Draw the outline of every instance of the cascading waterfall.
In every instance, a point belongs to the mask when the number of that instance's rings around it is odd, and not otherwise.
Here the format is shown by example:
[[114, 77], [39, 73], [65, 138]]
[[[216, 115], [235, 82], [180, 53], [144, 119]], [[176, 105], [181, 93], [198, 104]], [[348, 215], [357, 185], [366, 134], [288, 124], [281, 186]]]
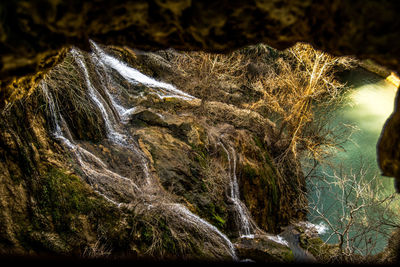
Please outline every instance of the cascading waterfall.
[[[112, 79], [107, 71], [107, 69], [104, 63], [103, 62], [95, 52], [91, 53], [91, 60], [93, 64], [97, 66], [96, 71], [104, 88], [109, 88], [109, 82], [110, 84]], [[116, 97], [111, 94], [108, 90], [104, 90], [110, 100], [113, 106], [117, 112], [122, 123], [125, 124], [130, 115], [132, 114], [136, 111], [136, 107], [128, 108], [128, 109], [122, 106], [122, 105], [118, 103]], [[95, 45], [92, 41], [92, 48]]]
[[229, 167], [230, 185], [230, 198], [234, 205], [236, 211], [239, 229], [239, 237], [254, 237], [254, 224], [246, 207], [241, 201], [240, 198], [239, 188], [237, 180], [236, 171], [236, 152], [232, 146], [228, 145], [231, 152], [226, 148], [224, 144], [220, 141], [218, 144], [222, 147], [226, 154], [228, 158]]
[[[53, 134], [56, 139], [61, 141], [61, 143], [67, 147], [75, 156], [75, 157], [88, 179], [89, 184], [94, 188], [99, 188], [99, 190], [95, 189], [96, 192], [112, 203], [120, 207], [123, 203], [118, 201], [107, 195], [107, 191], [102, 189], [110, 187], [117, 187], [126, 189], [120, 191], [120, 193], [124, 192], [126, 198], [136, 195], [141, 191], [137, 185], [132, 180], [122, 176], [110, 170], [103, 161], [90, 152], [76, 144], [71, 137], [68, 138], [64, 136], [64, 131], [68, 133], [68, 128], [63, 118], [56, 107], [54, 99], [52, 95], [49, 91], [45, 82], [41, 82], [41, 89], [47, 99], [49, 107], [50, 115], [54, 128]], [[63, 128], [63, 130], [60, 124], [61, 121]], [[95, 186], [93, 185], [102, 185], [100, 186]], [[69, 133], [67, 136], [71, 136]]]
[[94, 88], [90, 80], [89, 74], [85, 64], [81, 55], [77, 50], [73, 49], [72, 48], [71, 52], [84, 74], [85, 80], [88, 90], [89, 95], [100, 111], [103, 117], [105, 124], [107, 133], [107, 137], [113, 142], [126, 147], [128, 144], [127, 137], [114, 129], [116, 124], [116, 123], [111, 121], [110, 117], [107, 112], [105, 102], [101, 96]]
[[226, 145], [229, 147], [229, 151], [221, 140], [217, 143], [223, 148], [227, 156], [229, 165], [230, 187], [230, 198], [234, 206], [236, 212], [239, 229], [239, 236], [242, 238], [254, 238], [256, 232], [259, 234], [264, 236], [276, 243], [289, 247], [289, 243], [282, 236], [278, 235], [274, 235], [268, 234], [263, 231], [257, 227], [256, 223], [252, 219], [250, 213], [244, 203], [240, 200], [240, 196], [239, 187], [236, 174], [236, 166], [237, 154], [233, 147], [229, 145]]
[[[63, 144], [74, 156], [94, 191], [119, 208], [139, 199], [148, 204], [148, 209], [152, 208], [152, 197], [146, 190], [149, 186], [149, 181], [146, 188], [134, 182], [131, 177], [126, 177], [111, 170], [105, 162], [73, 140], [72, 136], [69, 132], [68, 126], [60, 113], [53, 96], [44, 79], [40, 86], [43, 94], [47, 100], [51, 121], [53, 125], [53, 136]], [[124, 124], [130, 114], [134, 112], [135, 108], [127, 109], [117, 103], [117, 99], [108, 91], [107, 86], [103, 85], [104, 94], [110, 101], [106, 101], [102, 95], [93, 85], [82, 54], [76, 49], [72, 49], [71, 52], [83, 74], [89, 96], [99, 110], [104, 121], [108, 140], [114, 144], [128, 149], [141, 159], [141, 166], [147, 180], [151, 178], [145, 157], [132, 138], [123, 132], [120, 122]], [[94, 65], [99, 66], [106, 71], [107, 66], [113, 68], [129, 81], [133, 83], [141, 83], [153, 87], [164, 89], [173, 95], [168, 95], [164, 92], [160, 92], [160, 97], [177, 97], [188, 101], [195, 98], [177, 89], [172, 85], [154, 80], [127, 66], [118, 60], [108, 55], [92, 42], [97, 54], [91, 54]], [[180, 219], [193, 227], [200, 228], [203, 233], [211, 238], [216, 239], [224, 246], [233, 260], [237, 260], [235, 249], [230, 240], [214, 226], [191, 212], [184, 205], [173, 203], [164, 203], [163, 206], [169, 207]], [[162, 190], [158, 183], [151, 184], [153, 191]], [[116, 110], [120, 118], [113, 116], [111, 109]], [[109, 102], [114, 107], [109, 107]]]
[[230, 198], [234, 206], [237, 215], [237, 219], [239, 228], [239, 236], [242, 238], [254, 238], [256, 232], [267, 237], [269, 239], [277, 243], [281, 244], [285, 246], [289, 246], [288, 242], [280, 235], [273, 235], [265, 233], [257, 227], [256, 223], [252, 219], [250, 213], [244, 203], [240, 200], [240, 196], [239, 187], [236, 174], [236, 166], [237, 154], [233, 147], [229, 145], [226, 145], [229, 147], [229, 151], [221, 140], [217, 143], [223, 148], [227, 156], [229, 164], [230, 186]]
[[[89, 74], [85, 64], [82, 57], [77, 50], [73, 49], [72, 48], [71, 52], [80, 67], [81, 67], [84, 74], [86, 84], [88, 88], [89, 95], [101, 112], [104, 120], [107, 132], [107, 137], [113, 142], [121, 146], [129, 149], [133, 152], [140, 157], [144, 175], [146, 179], [146, 183], [150, 185], [150, 176], [145, 156], [143, 154], [140, 149], [139, 149], [134, 145], [134, 141], [125, 134], [121, 132], [116, 131], [118, 118], [113, 118], [115, 121], [111, 121], [106, 109], [107, 103], [102, 97], [101, 94], [96, 91], [91, 83]], [[136, 108], [132, 108], [127, 110], [121, 106], [116, 103], [115, 100], [108, 90], [106, 86], [104, 86], [104, 90], [106, 94], [110, 99], [114, 109], [116, 109], [120, 116], [120, 118], [126, 118], [127, 115], [132, 113]]]

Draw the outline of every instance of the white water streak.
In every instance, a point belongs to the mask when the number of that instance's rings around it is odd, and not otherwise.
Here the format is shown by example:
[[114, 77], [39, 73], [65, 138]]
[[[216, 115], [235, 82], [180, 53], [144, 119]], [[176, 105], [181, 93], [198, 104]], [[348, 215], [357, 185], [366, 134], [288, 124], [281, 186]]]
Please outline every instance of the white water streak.
[[[105, 122], [107, 133], [108, 138], [113, 142], [124, 147], [129, 149], [135, 153], [140, 156], [147, 184], [150, 184], [150, 176], [145, 156], [143, 154], [140, 150], [133, 147], [128, 141], [130, 138], [124, 134], [116, 131], [114, 126], [116, 123], [112, 123], [105, 107], [105, 102], [102, 98], [100, 94], [95, 90], [90, 80], [89, 74], [87, 70], [86, 66], [79, 52], [73, 49], [71, 51], [75, 59], [82, 69], [84, 73], [86, 83], [89, 91], [89, 95], [94, 102], [95, 102], [101, 113]], [[129, 113], [134, 111], [135, 107], [128, 110], [119, 105], [117, 105], [110, 93], [108, 91], [106, 87], [103, 89], [110, 98], [112, 103], [118, 112], [121, 112], [120, 116], [123, 118]]]
[[99, 57], [104, 63], [118, 72], [122, 76], [127, 80], [135, 84], [139, 83], [151, 87], [162, 88], [174, 95], [164, 95], [158, 94], [159, 98], [172, 97], [181, 98], [187, 100], [195, 99], [196, 98], [178, 89], [174, 85], [167, 83], [158, 81], [152, 78], [147, 76], [135, 69], [129, 66], [115, 58], [109, 55], [104, 51], [95, 43], [91, 41], [91, 43], [94, 49], [99, 56]]
[[222, 142], [218, 142], [225, 152], [228, 158], [229, 165], [230, 185], [230, 190], [231, 194], [230, 197], [234, 205], [238, 215], [239, 227], [239, 235], [242, 237], [254, 237], [251, 229], [249, 212], [243, 203], [241, 202], [240, 197], [239, 188], [237, 180], [236, 171], [236, 151], [230, 145], [229, 147], [232, 153], [232, 161], [230, 153]]
[[181, 218], [190, 223], [196, 225], [201, 225], [206, 228], [215, 233], [223, 239], [227, 246], [228, 250], [230, 254], [234, 260], [238, 260], [235, 250], [235, 248], [231, 241], [230, 241], [228, 237], [221, 232], [213, 225], [202, 219], [188, 210], [186, 207], [180, 204], [171, 204], [170, 206], [178, 213], [182, 214]]
[[267, 237], [271, 240], [275, 242], [283, 245], [288, 247], [289, 245], [289, 244], [284, 238], [279, 235], [274, 236], [270, 235], [267, 235]]
[[128, 146], [127, 137], [124, 135], [118, 132], [114, 129], [114, 125], [111, 121], [107, 111], [103, 103], [105, 102], [102, 98], [100, 94], [94, 88], [90, 80], [90, 77], [87, 69], [82, 57], [80, 53], [74, 49], [72, 49], [71, 52], [73, 54], [76, 61], [82, 70], [84, 74], [85, 80], [88, 90], [89, 95], [99, 109], [103, 117], [105, 124], [108, 138], [112, 141], [123, 146]]
[[[116, 111], [117, 111], [122, 123], [126, 123], [130, 115], [136, 111], [136, 107], [134, 107], [127, 109], [118, 103], [117, 102], [116, 97], [111, 94], [107, 89], [107, 84], [103, 79], [104, 84], [103, 84], [106, 89], [105, 91], [111, 102]], [[105, 75], [108, 77], [108, 76], [105, 64], [100, 60], [99, 56], [95, 53], [91, 53], [92, 57], [92, 60], [94, 64], [100, 66], [103, 70]], [[104, 80], [104, 77], [100, 77], [103, 78]]]
[[[97, 182], [96, 180], [99, 176], [110, 180], [115, 179], [125, 181], [128, 185], [132, 187], [132, 194], [135, 194], [134, 190], [141, 192], [140, 188], [130, 179], [129, 179], [109, 170], [104, 162], [93, 154], [92, 153], [77, 145], [71, 140], [65, 137], [60, 126], [59, 118], [63, 120], [62, 116], [58, 112], [56, 105], [53, 98], [51, 94], [48, 90], [46, 83], [42, 82], [41, 86], [43, 94], [46, 96], [49, 107], [51, 118], [54, 124], [55, 128], [53, 134], [55, 138], [61, 141], [69, 150], [73, 152], [78, 162], [86, 176], [90, 179], [91, 182]], [[97, 190], [95, 191], [109, 201], [119, 206], [123, 203], [119, 203], [107, 197], [102, 193]], [[83, 158], [90, 158], [92, 164], [87, 163]], [[96, 166], [92, 165], [96, 162]], [[94, 170], [95, 166], [98, 170]]]

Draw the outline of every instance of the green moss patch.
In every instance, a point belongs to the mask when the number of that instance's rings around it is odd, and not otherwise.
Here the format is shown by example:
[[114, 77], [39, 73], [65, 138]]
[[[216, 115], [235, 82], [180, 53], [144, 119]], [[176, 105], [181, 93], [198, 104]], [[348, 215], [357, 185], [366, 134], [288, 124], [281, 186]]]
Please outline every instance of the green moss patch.
[[38, 206], [43, 213], [50, 215], [57, 230], [63, 230], [67, 229], [73, 216], [81, 213], [86, 214], [95, 209], [98, 203], [91, 195], [87, 187], [85, 187], [80, 178], [74, 175], [68, 175], [60, 169], [51, 168], [41, 180], [41, 186], [38, 193]]
[[213, 203], [209, 203], [204, 209], [205, 217], [214, 225], [221, 229], [224, 229], [226, 223], [226, 219], [224, 219], [226, 216], [225, 212], [226, 213], [222, 207], [214, 205]]

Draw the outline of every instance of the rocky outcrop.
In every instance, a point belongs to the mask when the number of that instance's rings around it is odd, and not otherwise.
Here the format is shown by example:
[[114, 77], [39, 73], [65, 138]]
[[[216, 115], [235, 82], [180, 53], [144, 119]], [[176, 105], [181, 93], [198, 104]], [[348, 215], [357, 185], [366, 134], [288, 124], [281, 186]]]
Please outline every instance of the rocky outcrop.
[[102, 229], [112, 243], [121, 241], [118, 236], [126, 236], [120, 214], [117, 209], [95, 194], [88, 184], [82, 180], [80, 174], [75, 172], [69, 157], [65, 155], [60, 145], [53, 140], [48, 130], [48, 123], [42, 111], [38, 112], [43, 103], [39, 96], [35, 95], [25, 101], [24, 106], [20, 103], [11, 108], [12, 116], [8, 113], [1, 115], [0, 122], [0, 170], [0, 207], [1, 211], [0, 228], [0, 250], [2, 255], [8, 254], [12, 255], [19, 254], [28, 255], [32, 253], [36, 255], [47, 255], [47, 253], [56, 253], [60, 255], [70, 255], [76, 253], [87, 253], [91, 255], [107, 255], [109, 249], [99, 246], [97, 229]]
[[400, 112], [399, 103], [400, 99], [399, 94], [400, 91], [398, 90], [395, 102], [394, 112], [391, 115], [386, 122], [383, 129], [379, 140], [377, 146], [377, 150], [378, 162], [380, 167], [382, 171], [382, 175], [393, 177], [395, 178], [395, 185], [397, 192], [400, 192], [400, 126]]
[[[277, 235], [269, 235], [267, 234], [243, 237], [236, 240], [235, 245], [242, 259], [247, 259], [259, 263], [269, 262], [282, 263], [303, 263], [314, 264], [318, 262], [329, 263], [338, 262], [338, 249], [336, 245], [325, 244], [318, 234], [321, 234], [321, 225], [318, 226], [304, 221], [300, 221], [282, 228], [285, 229]], [[379, 261], [383, 263], [386, 261]]]
[[[180, 53], [169, 51], [149, 53], [112, 47], [97, 48], [99, 54], [89, 54], [74, 50], [66, 56], [64, 62], [54, 69], [31, 95], [15, 102], [1, 117], [0, 150], [1, 163], [0, 204], [1, 211], [0, 228], [0, 253], [75, 255], [87, 257], [118, 256], [127, 255], [134, 258], [172, 259], [231, 260], [234, 249], [229, 240], [243, 235], [243, 228], [253, 234], [278, 233], [293, 220], [304, 219], [305, 213], [301, 202], [296, 202], [306, 186], [302, 174], [294, 169], [283, 171], [277, 168], [271, 153], [270, 135], [274, 135], [275, 125], [263, 115], [245, 108], [245, 104], [258, 100], [257, 94], [232, 85], [226, 86], [214, 81], [219, 90], [215, 93], [226, 98], [210, 97], [203, 101], [187, 93], [193, 89], [189, 80], [170, 58]], [[290, 248], [277, 246], [270, 252], [274, 255], [290, 253]], [[206, 90], [200, 79], [196, 84], [198, 93]], [[261, 238], [259, 250], [272, 244]], [[145, 78], [140, 84], [131, 77]], [[257, 258], [267, 254], [256, 252], [253, 256]], [[250, 245], [243, 240], [243, 250]], [[238, 189], [237, 195], [232, 193], [235, 185]], [[118, 61], [123, 58], [130, 64]]]

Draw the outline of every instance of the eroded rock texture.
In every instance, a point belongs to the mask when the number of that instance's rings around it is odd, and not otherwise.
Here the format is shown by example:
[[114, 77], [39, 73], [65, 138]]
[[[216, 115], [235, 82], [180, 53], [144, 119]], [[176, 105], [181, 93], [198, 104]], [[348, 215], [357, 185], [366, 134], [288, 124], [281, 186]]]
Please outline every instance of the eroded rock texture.
[[395, 177], [395, 186], [397, 191], [400, 192], [400, 120], [399, 97], [399, 89], [395, 101], [395, 110], [386, 122], [379, 141], [377, 146], [378, 156], [378, 162], [383, 174], [384, 175], [392, 177]]

